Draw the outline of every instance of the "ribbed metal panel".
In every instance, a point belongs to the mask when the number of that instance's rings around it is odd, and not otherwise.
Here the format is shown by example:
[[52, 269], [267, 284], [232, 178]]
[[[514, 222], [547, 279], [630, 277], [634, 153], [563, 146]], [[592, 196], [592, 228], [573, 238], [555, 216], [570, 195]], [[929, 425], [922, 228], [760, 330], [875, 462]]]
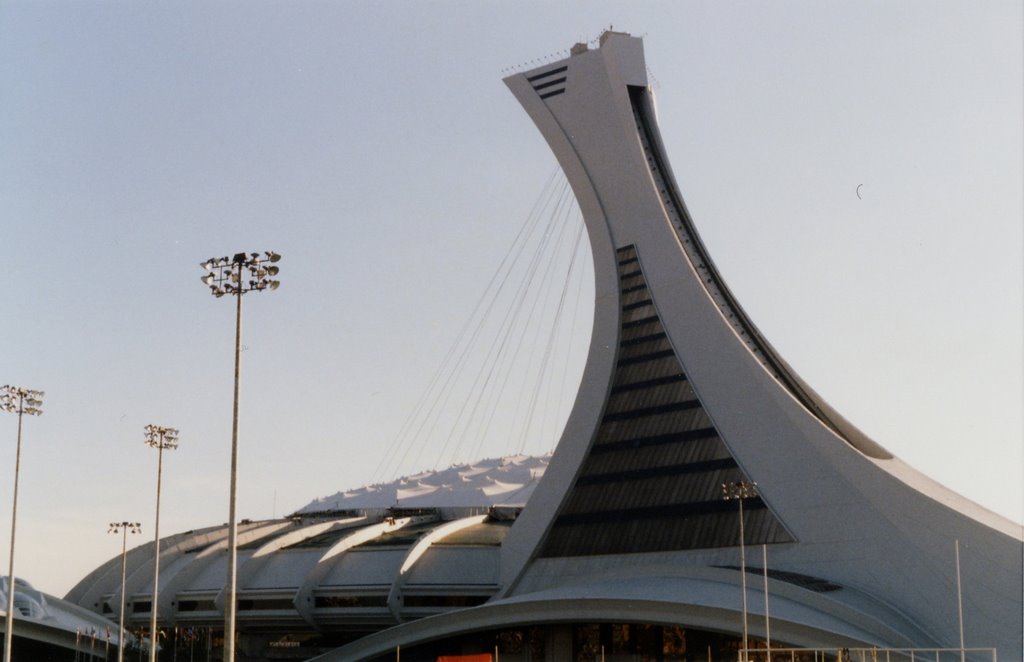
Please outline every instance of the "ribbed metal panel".
[[[581, 472], [543, 546], [541, 556], [556, 557], [709, 548], [738, 545], [739, 539], [736, 504], [721, 499], [721, 484], [746, 479], [703, 408], [666, 335], [644, 278], [639, 257], [633, 245], [617, 250], [621, 290], [621, 330], [616, 369], [601, 423]], [[791, 537], [759, 497], [745, 500], [746, 543], [754, 544], [791, 541]]]

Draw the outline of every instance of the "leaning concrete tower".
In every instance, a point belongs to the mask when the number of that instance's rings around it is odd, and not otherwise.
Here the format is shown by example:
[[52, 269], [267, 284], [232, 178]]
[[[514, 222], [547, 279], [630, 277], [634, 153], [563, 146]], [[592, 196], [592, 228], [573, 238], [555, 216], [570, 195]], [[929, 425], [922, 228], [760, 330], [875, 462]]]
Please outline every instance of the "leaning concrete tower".
[[997, 646], [1004, 659], [1021, 658], [1022, 527], [979, 507], [916, 472], [846, 421], [791, 370], [743, 311], [713, 263], [688, 212], [660, 137], [654, 99], [648, 83], [641, 39], [607, 31], [597, 50], [578, 45], [568, 59], [509, 77], [505, 82], [542, 133], [572, 185], [587, 227], [595, 263], [596, 303], [593, 336], [582, 388], [546, 477], [502, 547], [506, 596], [542, 595], [557, 586], [592, 587], [599, 596], [628, 579], [630, 598], [671, 594], [665, 615], [735, 631], [737, 601], [721, 593], [722, 583], [738, 583], [736, 504], [722, 499], [723, 483], [756, 483], [756, 494], [746, 501], [745, 544], [766, 546], [770, 582], [788, 604], [772, 608], [773, 637], [812, 646], [839, 637], [875, 645], [959, 647], [956, 548], [959, 540], [965, 646]]
[[[918, 473], [860, 432], [801, 380], [759, 332], [730, 291], [697, 233], [662, 143], [640, 38], [606, 31], [595, 50], [578, 44], [567, 59], [507, 77], [505, 82], [547, 141], [572, 186], [587, 228], [595, 266], [596, 296], [592, 338], [580, 392], [543, 480], [501, 544], [498, 594], [484, 605], [405, 624], [340, 651], [333, 659], [349, 659], [423, 641], [466, 641], [467, 633], [543, 622], [547, 648], [558, 660], [579, 652], [577, 624], [621, 622], [682, 626], [696, 638], [699, 632], [749, 636], [793, 647], [836, 648], [938, 649], [987, 648], [964, 657], [1022, 659], [1022, 528], [972, 503]], [[747, 490], [739, 501], [723, 499], [723, 488]]]

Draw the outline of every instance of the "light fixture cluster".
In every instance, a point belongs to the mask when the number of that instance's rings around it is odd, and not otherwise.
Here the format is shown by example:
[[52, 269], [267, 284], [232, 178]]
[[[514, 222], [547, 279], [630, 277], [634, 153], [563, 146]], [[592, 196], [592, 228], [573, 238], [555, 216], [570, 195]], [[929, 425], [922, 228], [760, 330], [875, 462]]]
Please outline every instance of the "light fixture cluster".
[[747, 499], [759, 496], [756, 482], [739, 481], [722, 483], [721, 487], [722, 491], [722, 498], [725, 500]]
[[177, 448], [179, 431], [174, 428], [155, 425], [147, 425], [145, 428], [145, 442], [147, 446], [155, 448], [168, 449], [172, 449]]
[[[199, 264], [209, 273], [201, 277], [202, 282], [210, 287], [212, 294], [218, 298], [228, 294], [240, 295], [250, 291], [276, 290], [281, 282], [273, 278], [279, 273], [279, 268], [273, 264], [279, 261], [282, 256], [270, 250], [263, 253], [238, 253], [231, 257], [211, 258]], [[242, 270], [248, 270], [248, 278], [244, 279]]]
[[120, 533], [123, 528], [128, 533], [137, 534], [141, 533], [141, 523], [135, 522], [124, 521], [122, 522], [112, 522], [109, 526], [108, 533]]
[[0, 390], [0, 410], [12, 413], [34, 415], [42, 415], [42, 399], [46, 393], [42, 391], [23, 388], [5, 384]]

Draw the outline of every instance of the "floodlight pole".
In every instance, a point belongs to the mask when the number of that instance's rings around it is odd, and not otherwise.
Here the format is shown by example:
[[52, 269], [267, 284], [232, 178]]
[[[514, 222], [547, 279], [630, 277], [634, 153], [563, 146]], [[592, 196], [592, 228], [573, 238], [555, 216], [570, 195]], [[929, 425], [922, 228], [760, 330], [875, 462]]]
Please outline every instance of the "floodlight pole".
[[228, 539], [229, 554], [227, 564], [228, 588], [225, 613], [224, 662], [235, 662], [235, 633], [237, 614], [237, 518], [236, 510], [237, 492], [238, 436], [241, 332], [242, 314], [242, 290], [236, 291], [236, 328], [234, 352], [233, 406], [230, 466], [229, 526]]
[[22, 419], [24, 414], [41, 415], [41, 409], [43, 392], [9, 385], [4, 385], [0, 391], [0, 409], [8, 412], [17, 413], [18, 419], [11, 527], [9, 563], [7, 583], [7, 602], [6, 609], [3, 662], [11, 662], [12, 658], [15, 582], [14, 567], [16, 524], [22, 430]]
[[762, 562], [763, 586], [765, 614], [766, 649], [768, 662], [771, 662], [771, 639], [770, 630], [769, 607], [768, 570], [767, 543], [762, 544]]
[[965, 662], [964, 631], [963, 619], [962, 598], [961, 576], [960, 567], [959, 539], [955, 539], [955, 546], [956, 581], [957, 593], [957, 600], [960, 650], [960, 658], [961, 662]]
[[738, 481], [721, 484], [723, 500], [736, 500], [739, 504], [740, 545], [742, 608], [742, 652], [741, 661], [745, 662], [749, 659], [748, 644], [748, 620], [745, 551], [745, 538], [743, 504], [744, 499], [758, 497], [757, 486], [755, 482]]
[[745, 559], [745, 540], [743, 506], [743, 497], [738, 497], [739, 509], [740, 535], [742, 602], [743, 638], [743, 658], [744, 662], [748, 659], [748, 616]]
[[[267, 250], [262, 258], [259, 253], [238, 253], [232, 258], [212, 258], [200, 264], [209, 273], [201, 279], [218, 299], [225, 294], [234, 294], [236, 298], [236, 327], [234, 357], [233, 399], [228, 538], [227, 582], [225, 611], [224, 662], [235, 662], [235, 637], [237, 614], [237, 520], [236, 514], [237, 486], [238, 435], [242, 300], [242, 294], [252, 291], [275, 290], [281, 283], [268, 277], [277, 275], [279, 269], [272, 264], [280, 260], [280, 255]], [[247, 283], [243, 282], [243, 268], [248, 269], [251, 277]], [[272, 263], [265, 267], [264, 262]]]
[[[121, 594], [120, 598], [118, 652], [117, 661], [123, 662], [124, 657], [125, 635], [124, 618], [125, 620], [126, 582], [126, 541], [128, 533], [141, 533], [141, 526], [139, 522], [132, 522], [124, 521], [110, 523], [108, 533], [122, 533]], [[153, 647], [152, 634], [151, 636], [151, 648]]]
[[156, 507], [154, 533], [154, 568], [150, 626], [151, 640], [149, 658], [150, 662], [157, 662], [157, 639], [158, 593], [160, 561], [160, 535], [159, 531], [162, 472], [162, 455], [164, 450], [172, 450], [178, 447], [178, 430], [173, 428], [148, 424], [145, 429], [145, 445], [158, 449], [158, 461], [156, 491]]

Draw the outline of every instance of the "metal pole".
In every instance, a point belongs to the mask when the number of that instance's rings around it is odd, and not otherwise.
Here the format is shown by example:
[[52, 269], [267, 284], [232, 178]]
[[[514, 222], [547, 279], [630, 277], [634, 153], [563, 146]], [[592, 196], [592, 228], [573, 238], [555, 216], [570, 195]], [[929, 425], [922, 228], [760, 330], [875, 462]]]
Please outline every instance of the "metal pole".
[[771, 645], [770, 630], [769, 607], [768, 576], [767, 545], [762, 544], [763, 568], [764, 602], [765, 608], [765, 621], [766, 639], [767, 661], [771, 662]]
[[121, 577], [121, 589], [119, 619], [118, 662], [123, 662], [124, 656], [125, 637], [124, 618], [125, 611], [126, 553], [126, 540], [128, 532], [128, 528], [126, 525], [123, 529], [122, 558]]
[[965, 661], [964, 634], [961, 581], [959, 545], [959, 539], [955, 539], [956, 578], [959, 628], [960, 656], [961, 662]]
[[20, 458], [24, 393], [19, 394], [17, 439], [16, 446], [16, 460], [15, 467], [11, 530], [8, 582], [7, 609], [5, 624], [4, 649], [4, 662], [11, 662], [12, 655], [15, 582], [14, 571], [15, 540], [18, 487], [20, 467]]
[[741, 564], [742, 615], [743, 619], [743, 641], [742, 639], [743, 651], [742, 658], [743, 662], [747, 662], [748, 658], [748, 622], [747, 599], [746, 576], [745, 551], [745, 541], [743, 507], [743, 497], [739, 498], [740, 536]]
[[[238, 430], [240, 362], [242, 307], [242, 292], [240, 288], [236, 293], [236, 330], [234, 354], [234, 385], [230, 479], [228, 549], [228, 558], [227, 579], [228, 583], [227, 602], [225, 610], [225, 627], [224, 662], [235, 662], [235, 634], [237, 601], [236, 594], [237, 527], [236, 514], [237, 486]], [[237, 265], [238, 282], [241, 283], [242, 264]]]
[[[271, 251], [265, 251], [262, 258], [259, 253], [238, 253], [232, 258], [210, 258], [199, 265], [208, 272], [201, 280], [218, 299], [228, 293], [236, 295], [236, 322], [231, 455], [226, 594], [223, 662], [235, 662], [237, 606], [237, 520], [236, 513], [238, 457], [238, 426], [242, 308], [242, 294], [252, 291], [276, 290], [281, 282], [271, 279], [279, 273], [279, 268], [273, 264], [279, 261], [282, 256]], [[243, 281], [242, 269], [249, 269], [251, 280]]]
[[156, 634], [157, 630], [157, 610], [159, 573], [160, 559], [160, 536], [159, 532], [160, 516], [160, 504], [162, 469], [162, 459], [164, 436], [162, 429], [159, 433], [157, 481], [156, 492], [156, 506], [154, 536], [154, 564], [153, 587], [150, 612], [151, 610], [150, 626], [151, 640], [149, 658], [150, 662], [156, 662], [157, 658]]

